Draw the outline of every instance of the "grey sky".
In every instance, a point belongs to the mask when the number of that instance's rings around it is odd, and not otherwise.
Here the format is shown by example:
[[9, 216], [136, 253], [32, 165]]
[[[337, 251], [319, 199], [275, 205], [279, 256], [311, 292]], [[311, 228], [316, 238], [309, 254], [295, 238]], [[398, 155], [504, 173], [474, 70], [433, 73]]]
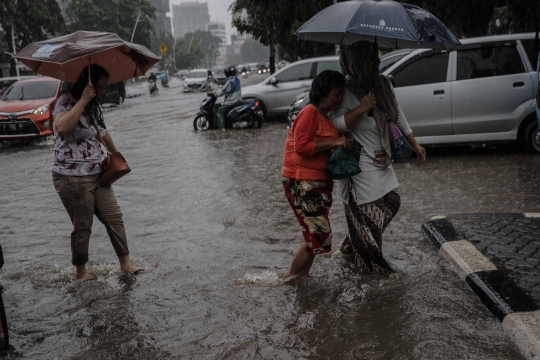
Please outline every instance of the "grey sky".
[[171, 10], [170, 16], [172, 17], [172, 6], [173, 4], [177, 5], [183, 2], [201, 2], [199, 3], [208, 2], [209, 13], [211, 21], [217, 21], [221, 22], [225, 24], [226, 28], [227, 43], [230, 44], [230, 34], [237, 33], [236, 29], [232, 29], [231, 22], [232, 18], [230, 13], [228, 12], [228, 8], [233, 1], [233, 0], [174, 0], [170, 0]]

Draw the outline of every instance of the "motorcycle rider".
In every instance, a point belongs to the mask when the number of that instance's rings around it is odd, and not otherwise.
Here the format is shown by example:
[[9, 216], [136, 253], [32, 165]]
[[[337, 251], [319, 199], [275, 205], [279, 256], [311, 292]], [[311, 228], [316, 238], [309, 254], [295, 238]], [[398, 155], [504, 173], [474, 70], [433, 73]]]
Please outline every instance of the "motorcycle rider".
[[225, 95], [224, 101], [223, 102], [216, 112], [216, 116], [218, 123], [218, 128], [225, 132], [225, 118], [226, 114], [240, 102], [242, 98], [241, 91], [241, 87], [240, 82], [236, 75], [237, 74], [235, 66], [229, 66], [223, 71], [227, 77], [227, 79], [223, 86], [215, 91], [215, 94], [211, 91], [207, 93], [211, 97], [213, 93], [217, 97]]
[[150, 94], [157, 90], [157, 78], [153, 71], [152, 71], [149, 76], [147, 81], [148, 81], [150, 85], [150, 82], [153, 81], [152, 89], [150, 89]]
[[164, 69], [160, 75], [160, 78], [163, 86], [166, 87], [168, 87], [168, 78], [166, 72], [165, 73]]

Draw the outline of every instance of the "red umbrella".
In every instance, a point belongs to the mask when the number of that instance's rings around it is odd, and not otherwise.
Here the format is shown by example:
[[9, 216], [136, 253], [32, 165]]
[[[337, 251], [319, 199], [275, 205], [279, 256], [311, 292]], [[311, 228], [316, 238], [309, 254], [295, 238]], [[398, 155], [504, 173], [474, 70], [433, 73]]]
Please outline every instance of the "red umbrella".
[[30, 68], [36, 73], [49, 76], [72, 83], [75, 83], [82, 70], [89, 64], [97, 64], [105, 68], [110, 75], [109, 83], [113, 83], [144, 75], [160, 59], [144, 46], [123, 41], [116, 33], [79, 31], [71, 34], [56, 38], [41, 41], [30, 44], [18, 52], [15, 57]]

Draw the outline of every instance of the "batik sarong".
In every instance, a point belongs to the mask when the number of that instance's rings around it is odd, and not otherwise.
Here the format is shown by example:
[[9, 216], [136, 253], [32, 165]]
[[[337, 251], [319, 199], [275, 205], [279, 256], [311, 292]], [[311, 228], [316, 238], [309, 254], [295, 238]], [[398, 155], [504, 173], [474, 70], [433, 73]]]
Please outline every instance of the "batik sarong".
[[285, 194], [292, 209], [302, 229], [304, 239], [307, 251], [312, 254], [321, 254], [331, 251], [331, 229], [328, 217], [329, 211], [332, 204], [332, 196], [333, 180], [319, 181], [308, 181], [283, 178], [283, 183]]
[[383, 256], [382, 251], [382, 234], [398, 211], [400, 206], [400, 196], [396, 188], [381, 198], [375, 201], [366, 204], [358, 205], [356, 202], [356, 196], [354, 188], [351, 181], [349, 181], [349, 204], [345, 206], [345, 211], [349, 232], [341, 246], [340, 250], [343, 254], [352, 255], [360, 271], [366, 273], [371, 273], [376, 272], [389, 274], [394, 272]]

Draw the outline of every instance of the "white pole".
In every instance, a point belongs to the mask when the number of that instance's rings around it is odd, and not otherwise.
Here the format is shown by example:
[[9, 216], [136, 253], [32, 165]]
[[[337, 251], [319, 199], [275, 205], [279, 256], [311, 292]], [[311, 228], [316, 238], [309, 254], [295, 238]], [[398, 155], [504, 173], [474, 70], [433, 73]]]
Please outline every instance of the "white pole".
[[[14, 25], [14, 21], [12, 24], [12, 30], [11, 28], [12, 36], [13, 55], [14, 57], [16, 54], [15, 40], [14, 33], [15, 30]], [[19, 70], [18, 65], [17, 59], [14, 58], [15, 65], [16, 71], [16, 75], [19, 80], [20, 80]]]
[[137, 17], [136, 21], [132, 34], [131, 39], [131, 43], [133, 43], [134, 34], [139, 20], [141, 13], [141, 11], [139, 11], [139, 13]]

